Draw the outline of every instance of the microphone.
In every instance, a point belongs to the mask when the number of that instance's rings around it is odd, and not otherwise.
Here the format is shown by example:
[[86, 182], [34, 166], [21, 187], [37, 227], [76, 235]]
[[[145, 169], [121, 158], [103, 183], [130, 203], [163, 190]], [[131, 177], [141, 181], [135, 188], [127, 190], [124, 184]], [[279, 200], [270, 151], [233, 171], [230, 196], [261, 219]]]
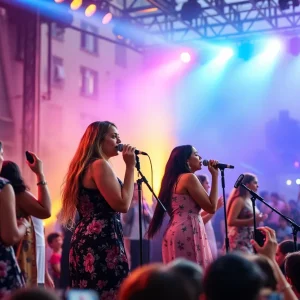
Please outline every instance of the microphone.
[[[124, 145], [122, 144], [118, 144], [115, 148], [120, 152], [124, 151], [123, 150]], [[136, 155], [148, 155], [147, 153], [136, 149], [135, 151], [134, 151]]]
[[236, 181], [234, 185], [235, 188], [238, 188], [241, 184], [244, 178], [244, 174], [241, 174]]
[[[228, 168], [230, 169], [234, 169], [234, 166], [228, 164], [218, 163], [216, 166], [217, 168], [222, 169]], [[203, 159], [203, 164], [204, 166], [208, 166], [209, 165], [209, 161], [205, 159], [204, 161]]]

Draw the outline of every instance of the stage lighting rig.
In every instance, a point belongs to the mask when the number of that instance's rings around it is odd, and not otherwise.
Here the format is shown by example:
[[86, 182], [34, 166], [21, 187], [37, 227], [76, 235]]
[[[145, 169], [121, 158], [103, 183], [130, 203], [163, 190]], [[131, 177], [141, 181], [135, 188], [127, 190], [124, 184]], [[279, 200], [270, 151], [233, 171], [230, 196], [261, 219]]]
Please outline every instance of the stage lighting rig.
[[200, 2], [199, 4], [197, 0], [189, 0], [182, 5], [181, 14], [181, 19], [190, 22], [192, 22], [192, 20], [197, 19], [199, 16], [201, 12], [201, 7]]

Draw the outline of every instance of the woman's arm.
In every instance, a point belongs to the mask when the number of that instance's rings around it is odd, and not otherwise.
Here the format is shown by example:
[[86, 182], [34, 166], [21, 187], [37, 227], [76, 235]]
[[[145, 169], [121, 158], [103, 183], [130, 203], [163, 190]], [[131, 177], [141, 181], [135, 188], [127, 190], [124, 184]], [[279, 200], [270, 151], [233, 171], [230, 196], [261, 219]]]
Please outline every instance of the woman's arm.
[[19, 208], [28, 215], [30, 215], [40, 219], [45, 219], [50, 217], [51, 215], [51, 203], [49, 192], [48, 194], [48, 189], [46, 185], [39, 185], [38, 188], [39, 193], [38, 195], [38, 199], [35, 198], [30, 192], [26, 191], [17, 195], [16, 196], [16, 201], [18, 208]]
[[240, 197], [236, 198], [235, 198], [231, 204], [228, 214], [228, 225], [231, 226], [241, 227], [246, 226], [251, 226], [253, 223], [253, 217], [245, 219], [239, 219], [238, 217], [240, 213], [244, 207], [245, 203], [244, 199]]
[[10, 184], [6, 184], [0, 192], [0, 233], [1, 239], [5, 245], [11, 246], [15, 244], [20, 241], [25, 234], [27, 229], [30, 225], [28, 221], [25, 219], [20, 220], [20, 225], [18, 225], [16, 215], [15, 201], [15, 197], [14, 192]]
[[217, 191], [217, 177], [213, 176], [212, 181], [212, 186], [210, 195], [208, 195], [199, 181], [195, 174], [189, 173], [184, 175], [180, 178], [180, 182], [182, 179], [183, 183], [183, 187], [185, 187], [190, 195], [194, 200], [202, 209], [208, 213], [212, 214], [216, 212], [217, 206], [217, 202], [218, 198]]
[[276, 261], [275, 257], [278, 244], [276, 238], [276, 234], [274, 230], [268, 227], [260, 227], [259, 229], [264, 232], [265, 236], [266, 236], [266, 240], [263, 246], [261, 247], [258, 245], [256, 241], [252, 240], [251, 239], [251, 243], [254, 247], [257, 252], [258, 253], [267, 257], [272, 261], [272, 265], [274, 273], [274, 274], [277, 279], [278, 292], [281, 292], [284, 296], [284, 300], [297, 300], [297, 298], [290, 285], [287, 281]]
[[49, 191], [47, 185], [45, 181], [45, 177], [43, 171], [43, 166], [42, 162], [34, 153], [30, 152], [34, 158], [34, 162], [30, 164], [27, 160], [27, 163], [31, 169], [36, 175], [38, 186], [38, 196], [37, 200], [30, 192], [26, 191], [16, 196], [16, 201], [17, 205], [21, 210], [27, 214], [41, 219], [45, 219], [51, 217], [51, 200]]
[[206, 211], [202, 211], [200, 214], [203, 220], [204, 225], [205, 224], [211, 220], [214, 215], [214, 214], [207, 213]]
[[126, 166], [126, 168], [123, 187], [121, 187], [111, 167], [107, 161], [103, 159], [99, 159], [92, 164], [92, 177], [96, 184], [98, 189], [101, 193], [110, 206], [116, 211], [125, 213], [128, 211], [131, 201], [133, 197], [134, 181], [134, 165]]

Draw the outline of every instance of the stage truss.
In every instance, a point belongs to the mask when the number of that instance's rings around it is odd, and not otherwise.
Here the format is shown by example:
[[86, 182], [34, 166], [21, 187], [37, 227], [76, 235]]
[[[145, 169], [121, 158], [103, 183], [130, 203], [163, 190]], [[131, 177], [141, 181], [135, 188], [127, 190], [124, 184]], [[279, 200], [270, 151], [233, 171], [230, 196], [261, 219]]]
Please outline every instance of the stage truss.
[[192, 40], [207, 39], [215, 39], [240, 38], [251, 37], [263, 33], [275, 33], [282, 32], [290, 34], [296, 34], [300, 29], [300, 6], [294, 6], [289, 2], [290, 8], [286, 10], [281, 10], [277, 1], [271, 0], [255, 1], [255, 0], [226, 3], [221, 0], [203, 0], [197, 1], [202, 5], [201, 13], [197, 19], [190, 23], [180, 19], [180, 11], [174, 10], [178, 4], [171, 0], [148, 0], [148, 2], [139, 0], [124, 0], [122, 10], [125, 15], [130, 16], [132, 21], [141, 25], [149, 32], [154, 35], [161, 37], [164, 41], [181, 42]]

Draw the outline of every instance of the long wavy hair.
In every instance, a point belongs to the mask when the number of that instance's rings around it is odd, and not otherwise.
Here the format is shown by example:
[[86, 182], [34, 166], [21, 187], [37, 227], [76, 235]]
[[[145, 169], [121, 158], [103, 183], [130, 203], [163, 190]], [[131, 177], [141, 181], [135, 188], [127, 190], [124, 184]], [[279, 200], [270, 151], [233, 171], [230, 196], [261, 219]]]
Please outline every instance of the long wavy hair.
[[60, 218], [61, 223], [69, 229], [74, 227], [76, 211], [76, 207], [78, 203], [78, 197], [79, 187], [84, 174], [91, 163], [99, 158], [108, 159], [103, 152], [101, 146], [108, 131], [111, 126], [117, 127], [114, 124], [108, 121], [98, 121], [90, 124], [82, 137], [78, 147], [74, 156], [70, 163], [68, 171], [65, 177], [62, 193], [62, 208]]
[[10, 181], [16, 195], [21, 193], [29, 189], [25, 183], [23, 177], [22, 177], [20, 169], [17, 164], [11, 161], [3, 161], [2, 170], [1, 168], [0, 176]]
[[[188, 173], [192, 173], [187, 163], [187, 161], [190, 157], [192, 153], [193, 149], [191, 145], [182, 145], [184, 146], [179, 146], [173, 149], [166, 165], [164, 174], [162, 179], [160, 191], [158, 197], [163, 204], [166, 208], [169, 213], [171, 209], [171, 198], [173, 191], [174, 186], [178, 179], [181, 174]], [[148, 233], [149, 238], [153, 237], [161, 227], [165, 214], [165, 212], [162, 208], [159, 203], [156, 206], [152, 220], [149, 226]]]
[[[234, 188], [229, 196], [227, 204], [227, 213], [229, 212], [231, 205], [234, 200], [239, 197], [245, 198], [247, 195], [248, 191], [240, 185], [238, 188]], [[257, 177], [253, 174], [249, 173], [244, 173], [244, 177], [242, 181], [243, 184], [246, 185], [252, 182]]]

